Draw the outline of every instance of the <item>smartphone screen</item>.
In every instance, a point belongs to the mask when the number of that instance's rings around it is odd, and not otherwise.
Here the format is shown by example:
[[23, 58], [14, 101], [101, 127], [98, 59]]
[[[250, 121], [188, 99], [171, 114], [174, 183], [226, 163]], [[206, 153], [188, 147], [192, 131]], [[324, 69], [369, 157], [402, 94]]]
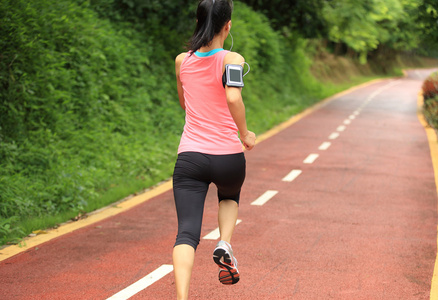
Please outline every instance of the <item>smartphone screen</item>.
[[236, 69], [230, 69], [230, 81], [235, 82], [236, 82], [240, 83], [241, 81], [241, 71]]

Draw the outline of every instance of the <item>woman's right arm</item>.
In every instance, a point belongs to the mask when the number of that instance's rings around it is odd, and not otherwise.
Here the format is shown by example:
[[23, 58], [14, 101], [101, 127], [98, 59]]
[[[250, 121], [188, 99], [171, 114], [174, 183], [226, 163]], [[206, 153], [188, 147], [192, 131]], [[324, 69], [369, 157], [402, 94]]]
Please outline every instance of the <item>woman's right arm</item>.
[[181, 106], [185, 111], [185, 105], [184, 94], [181, 81], [180, 78], [180, 68], [183, 61], [187, 53], [182, 53], [178, 55], [175, 60], [175, 69], [177, 84], [177, 88], [179, 100]]

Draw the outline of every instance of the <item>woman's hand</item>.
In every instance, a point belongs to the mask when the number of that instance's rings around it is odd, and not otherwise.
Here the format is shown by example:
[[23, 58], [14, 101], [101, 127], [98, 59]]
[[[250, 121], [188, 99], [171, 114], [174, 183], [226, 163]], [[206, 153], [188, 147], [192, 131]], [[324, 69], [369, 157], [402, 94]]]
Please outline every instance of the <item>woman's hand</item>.
[[247, 150], [252, 150], [255, 145], [256, 137], [255, 133], [251, 132], [252, 131], [247, 131], [246, 134], [243, 135], [241, 134], [240, 138], [242, 142], [242, 143]]

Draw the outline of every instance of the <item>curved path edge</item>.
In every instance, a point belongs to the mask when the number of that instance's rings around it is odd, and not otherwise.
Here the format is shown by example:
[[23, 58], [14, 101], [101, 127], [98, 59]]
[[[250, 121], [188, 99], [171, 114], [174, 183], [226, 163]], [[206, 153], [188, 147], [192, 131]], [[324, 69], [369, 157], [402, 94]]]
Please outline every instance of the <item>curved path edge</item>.
[[[418, 107], [417, 111], [417, 115], [420, 122], [423, 126], [426, 132], [428, 140], [433, 166], [435, 180], [435, 184], [437, 191], [438, 195], [438, 138], [437, 134], [433, 128], [428, 124], [422, 112], [423, 107], [424, 103], [424, 100], [422, 92], [419, 92], [417, 103]], [[438, 255], [435, 260], [434, 270], [433, 272], [431, 288], [430, 295], [430, 299], [438, 299]], [[438, 244], [438, 235], [437, 237], [437, 246]]]

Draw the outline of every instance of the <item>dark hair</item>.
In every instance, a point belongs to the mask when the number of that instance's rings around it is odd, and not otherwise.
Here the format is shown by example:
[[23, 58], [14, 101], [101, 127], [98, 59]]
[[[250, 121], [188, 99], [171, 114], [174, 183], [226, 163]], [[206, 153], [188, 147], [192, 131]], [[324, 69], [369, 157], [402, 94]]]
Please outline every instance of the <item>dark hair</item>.
[[188, 43], [188, 49], [194, 52], [203, 46], [207, 46], [213, 40], [214, 36], [220, 32], [225, 24], [230, 21], [233, 8], [233, 4], [232, 0], [203, 0], [199, 2], [197, 10], [197, 24], [193, 35]]

